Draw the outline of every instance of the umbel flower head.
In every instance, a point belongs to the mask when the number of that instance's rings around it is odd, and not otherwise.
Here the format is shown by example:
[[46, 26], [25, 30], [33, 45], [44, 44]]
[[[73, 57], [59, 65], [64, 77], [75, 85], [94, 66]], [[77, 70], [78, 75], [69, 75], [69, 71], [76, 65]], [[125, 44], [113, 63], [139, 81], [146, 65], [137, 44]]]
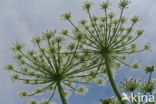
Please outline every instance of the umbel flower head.
[[154, 70], [154, 66], [147, 66], [145, 69], [145, 70], [146, 73], [150, 73], [154, 72], [155, 68]]
[[120, 104], [120, 102], [118, 101], [119, 100], [114, 97], [110, 97], [112, 98], [101, 99], [101, 104]]
[[54, 102], [50, 102], [47, 100], [43, 99], [40, 101], [35, 100], [37, 99], [32, 99], [26, 104], [57, 104]]
[[143, 93], [148, 93], [152, 94], [156, 87], [156, 81], [154, 80], [149, 80], [151, 81], [146, 81], [140, 85], [140, 88]]
[[[98, 64], [104, 63], [103, 65], [99, 65], [99, 66], [96, 71], [104, 70], [104, 66], [105, 67], [109, 80], [112, 86], [114, 91], [118, 97], [120, 102], [122, 98], [122, 97], [117, 88], [113, 78], [112, 72], [116, 72], [111, 70], [111, 68], [116, 69], [120, 68], [120, 66], [125, 65], [132, 68], [139, 68], [139, 65], [135, 63], [134, 65], [130, 65], [124, 62], [129, 54], [135, 54], [149, 49], [150, 48], [149, 44], [145, 44], [141, 49], [140, 45], [138, 49], [136, 42], [136, 40], [143, 35], [144, 31], [143, 29], [139, 29], [134, 26], [140, 21], [140, 18], [136, 15], [130, 18], [125, 17], [124, 14], [125, 9], [127, 9], [130, 2], [129, 0], [120, 0], [118, 6], [120, 10], [119, 16], [117, 16], [111, 11], [110, 7], [110, 3], [108, 0], [104, 2], [100, 5], [101, 10], [105, 13], [101, 16], [93, 15], [91, 11], [93, 4], [92, 2], [88, 1], [86, 1], [83, 5], [83, 10], [87, 13], [88, 17], [87, 19], [80, 19], [79, 23], [77, 24], [73, 23], [72, 20], [72, 16], [70, 12], [66, 12], [65, 14], [62, 14], [62, 18], [67, 21], [74, 27], [73, 34], [76, 35], [78, 34], [82, 36], [82, 40], [81, 42], [82, 46], [78, 52], [76, 53], [80, 53], [84, 52], [86, 56], [87, 55], [91, 56], [95, 56], [94, 61], [95, 59], [99, 62]], [[74, 36], [70, 34], [64, 34], [67, 36], [73, 39], [74, 39]]]
[[138, 87], [139, 89], [140, 83], [140, 81], [138, 79], [134, 78], [127, 78], [129, 79], [125, 79], [125, 80], [121, 82], [120, 87], [125, 91], [130, 92], [134, 92]]
[[[13, 44], [13, 48], [12, 48], [15, 53], [14, 57], [18, 63], [17, 67], [14, 67], [14, 65], [8, 64], [5, 69], [16, 73], [10, 78], [14, 81], [18, 80], [23, 82], [24, 84], [29, 85], [41, 85], [41, 88], [36, 88], [34, 91], [30, 92], [21, 92], [18, 94], [22, 97], [31, 96], [44, 93], [44, 92], [51, 91], [52, 93], [49, 99], [49, 101], [52, 99], [57, 89], [60, 95], [63, 104], [67, 104], [66, 102], [66, 98], [67, 98], [71, 95], [69, 91], [75, 91], [80, 94], [84, 94], [88, 91], [86, 87], [79, 87], [78, 88], [79, 84], [95, 84], [92, 79], [91, 81], [93, 82], [86, 81], [85, 80], [86, 77], [91, 76], [88, 71], [95, 70], [93, 69], [97, 67], [97, 65], [90, 61], [89, 62], [90, 58], [83, 58], [86, 57], [76, 53], [78, 49], [80, 44], [81, 38], [80, 36], [75, 36], [76, 40], [68, 43], [66, 43], [64, 38], [63, 35], [55, 34], [55, 31], [47, 31], [41, 36], [35, 36], [32, 41], [36, 48], [26, 51], [24, 48], [24, 43], [18, 41]], [[96, 73], [96, 74], [92, 75], [92, 78], [98, 74], [100, 73]], [[64, 33], [68, 32], [65, 30], [63, 30], [63, 34]], [[88, 64], [83, 64], [86, 60]], [[73, 85], [78, 84], [78, 86]], [[37, 103], [32, 103], [35, 104]]]
[[[65, 20], [69, 21], [74, 28], [74, 30], [73, 34], [81, 34], [83, 38], [81, 42], [83, 46], [82, 49], [86, 51], [86, 47], [87, 49], [87, 53], [96, 55], [97, 57], [95, 58], [103, 60], [101, 62], [105, 61], [104, 58], [109, 57], [110, 61], [113, 65], [111, 66], [116, 66], [120, 63], [133, 68], [139, 68], [138, 65], [129, 65], [125, 63], [126, 56], [131, 54], [135, 54], [149, 49], [150, 48], [149, 44], [146, 44], [140, 49], [139, 50], [135, 41], [140, 37], [143, 35], [144, 31], [143, 29], [139, 29], [135, 28], [135, 26], [138, 22], [141, 19], [136, 15], [130, 18], [128, 18], [123, 15], [126, 8], [128, 8], [128, 4], [131, 2], [127, 0], [120, 0], [119, 4], [119, 8], [122, 10], [118, 18], [115, 14], [108, 8], [110, 8], [110, 4], [107, 0], [107, 2], [103, 2], [100, 6], [103, 11], [104, 11], [104, 15], [102, 16], [98, 16], [92, 15], [91, 10], [93, 3], [89, 1], [85, 2], [83, 5], [83, 10], [85, 10], [89, 17], [89, 19], [81, 19], [79, 22], [78, 27], [77, 25], [73, 23], [71, 18], [72, 16], [70, 12], [66, 12], [65, 14], [62, 14], [62, 18]], [[72, 38], [73, 38], [70, 34], [65, 34], [68, 36]]]

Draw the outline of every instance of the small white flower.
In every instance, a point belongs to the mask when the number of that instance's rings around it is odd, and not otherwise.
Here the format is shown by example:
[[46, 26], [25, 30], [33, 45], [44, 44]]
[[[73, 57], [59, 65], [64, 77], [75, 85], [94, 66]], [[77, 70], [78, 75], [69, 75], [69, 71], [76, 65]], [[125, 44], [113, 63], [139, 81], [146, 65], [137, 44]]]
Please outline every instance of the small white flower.
[[18, 93], [19, 97], [24, 97], [28, 96], [28, 92], [24, 91], [22, 92], [20, 92]]
[[88, 89], [84, 86], [79, 86], [81, 87], [77, 88], [77, 93], [81, 95], [85, 95], [88, 91]]
[[14, 75], [10, 75], [12, 76], [10, 77], [13, 82], [19, 79], [19, 75], [17, 74], [12, 74]]
[[5, 66], [6, 71], [7, 70], [11, 70], [10, 71], [14, 70], [14, 66], [11, 64], [9, 64]]
[[32, 99], [27, 103], [30, 104], [39, 104], [39, 102], [37, 100], [33, 99]]
[[105, 82], [106, 81], [102, 78], [98, 78], [97, 77], [96, 82], [99, 86], [104, 86]]
[[136, 63], [133, 63], [131, 67], [134, 69], [139, 69], [141, 67], [139, 63], [135, 62]]
[[32, 42], [35, 44], [39, 44], [42, 40], [43, 39], [39, 36], [35, 36], [34, 38], [33, 36]]
[[54, 102], [49, 102], [48, 100], [44, 99], [43, 98], [40, 102], [40, 104], [57, 104]]
[[65, 92], [63, 93], [66, 99], [67, 99], [73, 94], [71, 92], [66, 90], [67, 91], [63, 91]]

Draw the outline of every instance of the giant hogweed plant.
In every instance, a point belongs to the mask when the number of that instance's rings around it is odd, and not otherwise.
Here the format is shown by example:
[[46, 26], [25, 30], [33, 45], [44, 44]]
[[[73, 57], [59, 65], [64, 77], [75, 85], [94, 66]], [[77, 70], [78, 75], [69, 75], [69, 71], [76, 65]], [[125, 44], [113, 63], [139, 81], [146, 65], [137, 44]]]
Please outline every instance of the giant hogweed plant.
[[[77, 51], [79, 48], [81, 44], [80, 43], [82, 37], [78, 35], [74, 37], [76, 40], [70, 42], [66, 42], [63, 36], [60, 35], [55, 33], [55, 31], [47, 31], [41, 36], [35, 36], [32, 41], [36, 48], [28, 50], [25, 50], [24, 46], [26, 45], [23, 42], [17, 41], [13, 44], [13, 48], [12, 49], [15, 53], [14, 57], [17, 61], [18, 65], [7, 64], [6, 69], [15, 73], [11, 77], [12, 81], [20, 81], [27, 85], [34, 86], [36, 86], [34, 91], [29, 92], [25, 91], [20, 92], [19, 95], [22, 97], [27, 97], [45, 93], [50, 91], [51, 95], [48, 100], [45, 100], [41, 101], [41, 104], [49, 104], [53, 103], [49, 101], [53, 100], [52, 99], [57, 90], [60, 96], [62, 103], [63, 104], [68, 104], [67, 99], [71, 94], [74, 90], [75, 92], [81, 95], [85, 94], [88, 90], [85, 86], [81, 86], [79, 85], [86, 84], [97, 84], [102, 85], [104, 82], [103, 78], [96, 78], [92, 79], [98, 74], [100, 74], [103, 72], [97, 72], [96, 74], [95, 68], [99, 66], [96, 64], [96, 60], [94, 61], [90, 61], [92, 57], [85, 56], [82, 54], [78, 54]], [[38, 104], [38, 102], [33, 99], [29, 101], [29, 104]]]
[[[147, 43], [144, 47], [138, 50], [135, 40], [139, 38], [143, 33], [143, 29], [135, 29], [134, 27], [140, 19], [137, 15], [129, 19], [124, 16], [123, 15], [125, 9], [128, 8], [129, 1], [125, 0], [121, 0], [119, 3], [119, 7], [121, 12], [118, 18], [113, 13], [109, 8], [110, 4], [108, 1], [104, 2], [100, 5], [101, 8], [104, 12], [104, 16], [95, 16], [91, 14], [91, 10], [93, 3], [89, 2], [88, 1], [84, 3], [83, 8], [85, 10], [89, 17], [88, 19], [81, 19], [78, 25], [74, 24], [71, 19], [72, 15], [69, 11], [62, 15], [62, 19], [69, 21], [75, 29], [71, 33], [64, 29], [61, 33], [57, 34], [53, 31], [48, 31], [43, 34], [43, 36], [37, 36], [33, 38], [33, 42], [37, 48], [32, 50], [24, 51], [24, 43], [18, 41], [13, 44], [14, 47], [12, 48], [15, 53], [15, 58], [18, 63], [17, 68], [10, 64], [6, 66], [6, 69], [12, 71], [16, 73], [10, 78], [14, 81], [18, 80], [23, 82], [24, 84], [33, 85], [41, 85], [41, 88], [37, 88], [32, 92], [20, 92], [19, 95], [23, 97], [37, 95], [48, 91], [52, 92], [52, 93], [48, 101], [44, 100], [40, 102], [43, 104], [49, 104], [57, 89], [63, 104], [67, 104], [66, 98], [70, 95], [69, 91], [75, 91], [80, 94], [82, 94], [88, 91], [86, 87], [78, 87], [81, 84], [96, 84], [103, 85], [105, 80], [101, 78], [100, 73], [106, 77], [107, 77], [116, 95], [115, 100], [111, 98], [107, 101], [111, 100], [111, 104], [116, 104], [116, 98], [119, 104], [123, 104], [126, 102], [122, 102], [122, 96], [114, 80], [115, 76], [115, 72], [123, 65], [133, 68], [139, 68], [139, 65], [136, 63], [132, 65], [127, 64], [125, 61], [128, 55], [138, 53], [149, 49], [150, 47]], [[34, 100], [30, 100], [29, 104], [37, 104], [38, 102]], [[70, 39], [66, 37], [64, 40], [64, 36], [67, 36], [71, 38], [73, 42], [67, 43]], [[78, 86], [74, 86], [76, 83]]]
[[121, 104], [125, 104], [122, 101], [122, 96], [118, 89], [118, 87], [115, 82], [114, 79], [114, 72], [122, 65], [129, 66], [127, 67], [134, 68], [139, 68], [139, 64], [135, 63], [131, 65], [125, 62], [125, 59], [130, 55], [139, 53], [149, 49], [150, 48], [149, 44], [145, 44], [141, 49], [141, 47], [137, 48], [136, 40], [143, 35], [144, 30], [142, 29], [137, 29], [135, 26], [138, 22], [141, 19], [136, 15], [130, 18], [124, 16], [124, 12], [128, 7], [130, 1], [126, 0], [120, 0], [118, 6], [121, 11], [117, 17], [111, 10], [110, 7], [110, 3], [109, 1], [103, 2], [100, 6], [101, 10], [103, 11], [102, 16], [93, 15], [91, 11], [93, 4], [92, 2], [88, 1], [85, 2], [82, 7], [88, 16], [88, 18], [86, 19], [80, 19], [80, 21], [76, 25], [72, 20], [72, 16], [71, 12], [67, 12], [63, 14], [61, 16], [63, 20], [67, 21], [72, 25], [74, 29], [73, 29], [72, 33], [68, 33], [68, 31], [64, 30], [65, 35], [73, 39], [75, 35], [81, 35], [82, 37], [81, 43], [82, 45], [78, 51], [77, 49], [77, 53], [85, 53], [85, 55], [94, 56], [96, 57], [93, 59], [97, 59], [99, 65], [97, 69], [97, 73], [98, 72], [102, 70], [105, 71], [113, 90]]

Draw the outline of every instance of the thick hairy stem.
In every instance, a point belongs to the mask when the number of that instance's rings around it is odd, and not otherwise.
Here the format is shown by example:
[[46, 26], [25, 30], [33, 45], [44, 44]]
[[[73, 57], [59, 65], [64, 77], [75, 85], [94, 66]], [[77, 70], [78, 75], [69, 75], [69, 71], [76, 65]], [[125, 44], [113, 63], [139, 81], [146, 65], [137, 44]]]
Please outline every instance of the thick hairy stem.
[[106, 54], [105, 58], [105, 62], [107, 73], [109, 80], [114, 92], [116, 95], [121, 104], [125, 104], [126, 103], [122, 102], [122, 97], [117, 87], [113, 77], [112, 74], [112, 73], [109, 62], [109, 58]]
[[58, 84], [58, 90], [62, 103], [63, 104], [68, 104], [63, 94], [63, 89], [60, 83], [61, 82], [56, 83]]

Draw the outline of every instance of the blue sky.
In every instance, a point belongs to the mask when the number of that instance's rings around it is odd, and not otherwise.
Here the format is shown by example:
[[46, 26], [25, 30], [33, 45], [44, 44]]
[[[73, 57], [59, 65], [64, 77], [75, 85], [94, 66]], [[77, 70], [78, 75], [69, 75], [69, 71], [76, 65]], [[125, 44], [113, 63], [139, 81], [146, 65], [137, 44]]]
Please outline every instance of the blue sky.
[[[30, 41], [34, 35], [39, 34], [49, 29], [55, 29], [59, 30], [65, 28], [71, 28], [71, 26], [65, 22], [60, 20], [60, 15], [66, 11], [72, 11], [74, 18], [73, 16], [75, 22], [81, 18], [86, 16], [84, 12], [81, 8], [81, 4], [86, 0], [0, 0], [0, 104], [25, 104], [29, 98], [23, 99], [17, 98], [19, 97], [15, 94], [19, 91], [30, 87], [25, 87], [18, 83], [11, 83], [9, 77], [10, 73], [4, 70], [4, 66], [9, 63], [14, 63], [14, 60], [12, 58], [13, 54], [10, 48], [12, 43], [18, 40], [24, 41], [27, 45], [27, 47], [31, 47], [32, 45]], [[155, 20], [156, 16], [156, 0], [132, 0], [130, 7], [126, 12], [126, 16], [132, 16], [136, 14], [140, 16], [143, 20], [137, 26], [145, 29], [145, 36], [138, 40], [140, 46], [141, 45], [146, 42], [150, 42], [152, 46], [152, 52], [147, 52], [136, 55], [131, 57], [131, 61], [138, 61], [142, 64], [146, 65], [153, 64], [155, 65], [156, 47], [156, 40], [155, 42], [156, 36], [156, 24]], [[70, 104], [98, 104], [100, 98], [101, 98], [113, 95], [113, 93], [110, 87], [109, 82], [105, 88], [101, 87], [90, 87], [90, 92], [86, 96], [82, 97], [77, 95], [73, 95], [69, 100]], [[132, 71], [126, 68], [122, 71], [118, 72], [117, 81], [118, 82], [123, 78], [129, 76], [144, 77], [143, 72]], [[98, 9], [98, 4], [104, 0], [92, 0], [96, 4], [95, 14], [103, 13]], [[116, 8], [118, 0], [112, 0], [112, 7], [115, 12], [120, 13]], [[60, 104], [59, 98], [57, 94], [54, 100]], [[37, 97], [37, 99], [44, 98], [49, 98], [45, 95], [40, 97]]]

